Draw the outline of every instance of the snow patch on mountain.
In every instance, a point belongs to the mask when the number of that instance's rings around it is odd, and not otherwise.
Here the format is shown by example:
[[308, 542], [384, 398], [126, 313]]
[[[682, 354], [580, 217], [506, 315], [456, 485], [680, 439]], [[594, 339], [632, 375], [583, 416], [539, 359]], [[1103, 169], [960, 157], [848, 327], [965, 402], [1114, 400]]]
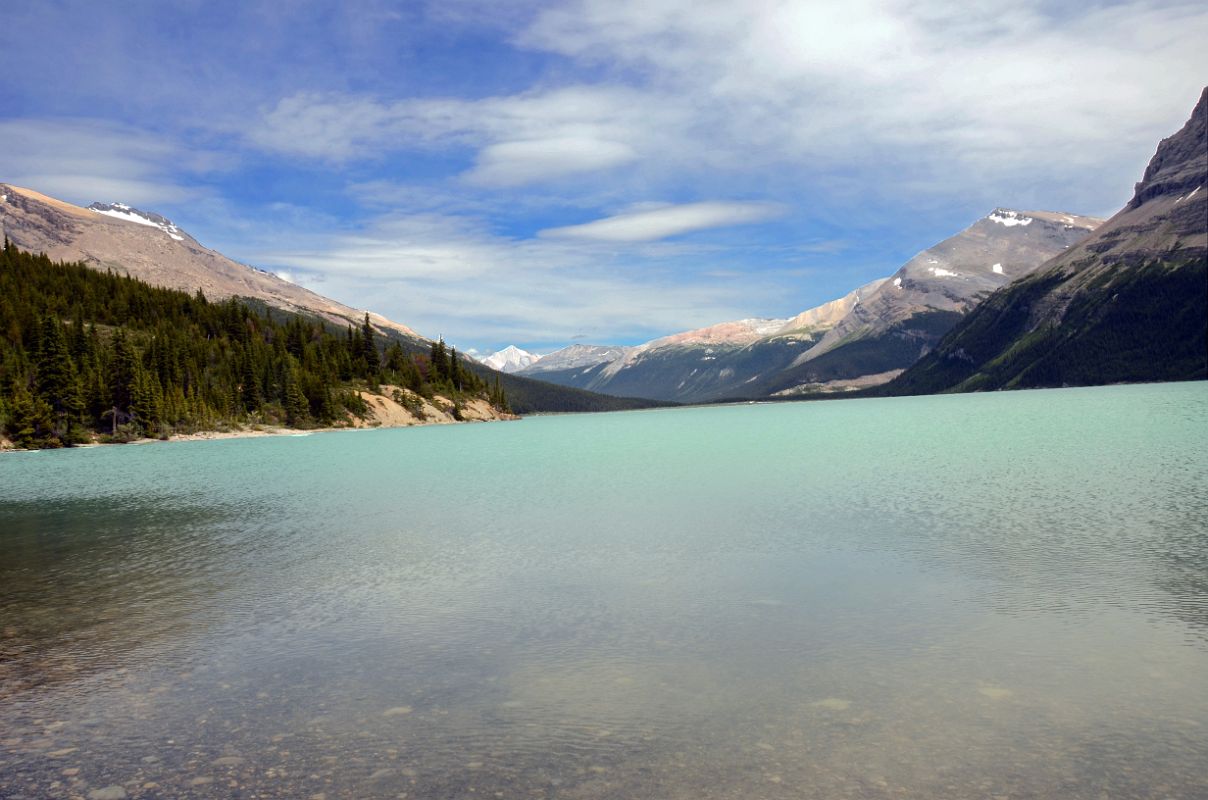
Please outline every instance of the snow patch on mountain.
[[94, 202], [87, 208], [92, 211], [107, 216], [143, 225], [157, 228], [164, 231], [171, 239], [182, 242], [184, 238], [175, 224], [158, 214], [150, 212], [145, 212], [122, 203], [115, 203], [107, 204]]
[[[1195, 196], [1200, 190], [1203, 186], [1198, 186], [1190, 192], [1184, 196], [1180, 196], [1175, 202], [1177, 204], [1184, 201], [1184, 200], [1188, 200]], [[0, 200], [4, 200], [1, 196]]]
[[516, 372], [532, 365], [541, 359], [540, 355], [530, 353], [514, 346], [509, 346], [484, 358], [480, 359], [481, 363], [494, 369], [507, 373]]
[[997, 208], [985, 219], [1008, 227], [1019, 226], [1027, 226], [1033, 222], [1032, 218], [1013, 210]]
[[582, 369], [581, 375], [602, 365], [627, 356], [634, 348], [626, 346], [574, 344], [541, 356], [539, 360], [522, 371], [522, 375], [537, 376], [545, 372]]

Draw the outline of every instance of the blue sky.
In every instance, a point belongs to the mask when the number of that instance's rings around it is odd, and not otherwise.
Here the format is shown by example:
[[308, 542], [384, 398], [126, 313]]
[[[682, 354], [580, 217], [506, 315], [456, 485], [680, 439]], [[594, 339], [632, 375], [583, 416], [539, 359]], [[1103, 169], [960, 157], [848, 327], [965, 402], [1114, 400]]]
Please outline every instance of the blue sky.
[[121, 201], [167, 215], [207, 245], [358, 307], [370, 309], [467, 349], [489, 352], [510, 343], [541, 352], [573, 342], [630, 343], [733, 318], [789, 316], [891, 272], [909, 257], [999, 206], [1108, 215], [1124, 204], [1157, 143], [1184, 123], [1208, 74], [1208, 9], [1200, 2], [1071, 4], [748, 0], [570, 0], [563, 2], [443, 0], [401, 3], [47, 2], [9, 5], [0, 32], [0, 179], [76, 202]]

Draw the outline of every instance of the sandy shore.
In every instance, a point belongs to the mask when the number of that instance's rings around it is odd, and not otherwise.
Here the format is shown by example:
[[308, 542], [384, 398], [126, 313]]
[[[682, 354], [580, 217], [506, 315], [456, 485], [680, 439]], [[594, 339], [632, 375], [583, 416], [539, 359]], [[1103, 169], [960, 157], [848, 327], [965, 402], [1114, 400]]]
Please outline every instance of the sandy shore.
[[[454, 417], [454, 403], [447, 398], [436, 396], [429, 400], [399, 387], [383, 385], [380, 393], [365, 391], [359, 393], [370, 411], [364, 419], [351, 416], [346, 424], [321, 428], [301, 429], [267, 425], [168, 435], [167, 439], [145, 438], [132, 441], [126, 444], [150, 444], [165, 441], [192, 441], [280, 436], [301, 436], [325, 432], [496, 421], [519, 420], [520, 416], [499, 412], [484, 400], [473, 400], [463, 404], [460, 409], [461, 420]], [[14, 447], [11, 441], [0, 435], [0, 452], [25, 452], [20, 448]], [[108, 445], [99, 441], [77, 447], [103, 446]]]

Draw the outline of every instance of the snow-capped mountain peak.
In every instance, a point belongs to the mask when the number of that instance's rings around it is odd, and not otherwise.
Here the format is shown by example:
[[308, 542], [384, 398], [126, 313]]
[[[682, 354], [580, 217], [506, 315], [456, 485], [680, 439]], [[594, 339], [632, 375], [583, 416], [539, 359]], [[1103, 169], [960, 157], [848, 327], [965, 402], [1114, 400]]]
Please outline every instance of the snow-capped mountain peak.
[[135, 223], [157, 228], [163, 231], [173, 240], [180, 241], [184, 239], [176, 225], [161, 215], [151, 212], [145, 212], [122, 203], [103, 203], [95, 202], [88, 206], [88, 209], [97, 213]]
[[483, 364], [506, 373], [516, 372], [535, 363], [540, 360], [541, 356], [530, 353], [514, 346], [509, 346], [486, 357], [479, 359]]

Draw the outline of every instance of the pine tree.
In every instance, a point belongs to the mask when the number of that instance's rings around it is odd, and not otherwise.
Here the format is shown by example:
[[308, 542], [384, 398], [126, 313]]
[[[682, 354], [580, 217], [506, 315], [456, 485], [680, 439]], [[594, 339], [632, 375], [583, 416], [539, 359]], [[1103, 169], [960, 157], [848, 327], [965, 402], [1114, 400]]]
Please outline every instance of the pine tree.
[[113, 357], [109, 375], [109, 395], [112, 406], [123, 412], [128, 412], [132, 401], [132, 391], [138, 363], [137, 356], [124, 331], [119, 329], [112, 340]]
[[244, 350], [241, 364], [240, 385], [240, 401], [245, 412], [249, 414], [259, 410], [263, 399], [260, 384], [260, 376], [256, 366], [252, 348], [250, 346]]
[[449, 381], [453, 388], [459, 391], [463, 389], [462, 369], [458, 357], [456, 347], [452, 347], [448, 361], [448, 367]]
[[381, 366], [379, 356], [375, 342], [375, 332], [370, 322], [368, 313], [366, 312], [361, 330], [360, 341], [361, 350], [360, 355], [365, 361], [367, 372], [365, 377], [375, 377], [380, 370]]
[[76, 375], [61, 324], [48, 314], [41, 324], [39, 349], [37, 357], [37, 375], [36, 382], [38, 394], [49, 404], [55, 414], [61, 416], [73, 411], [78, 411], [79, 401], [76, 395]]
[[309, 403], [301, 388], [296, 368], [291, 364], [286, 371], [284, 385], [284, 406], [286, 414], [287, 424], [295, 427], [306, 422], [309, 415]]
[[430, 352], [430, 372], [429, 379], [432, 383], [443, 384], [448, 380], [448, 367], [446, 347], [442, 336], [437, 340], [432, 342]]
[[13, 441], [21, 447], [59, 447], [62, 443], [54, 432], [54, 415], [51, 406], [39, 397], [30, 393], [24, 385], [16, 384], [11, 389], [11, 400], [9, 404], [7, 430]]

